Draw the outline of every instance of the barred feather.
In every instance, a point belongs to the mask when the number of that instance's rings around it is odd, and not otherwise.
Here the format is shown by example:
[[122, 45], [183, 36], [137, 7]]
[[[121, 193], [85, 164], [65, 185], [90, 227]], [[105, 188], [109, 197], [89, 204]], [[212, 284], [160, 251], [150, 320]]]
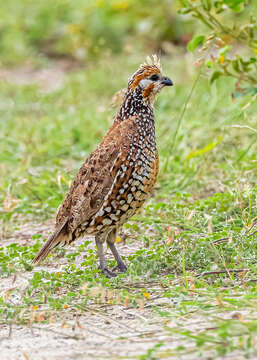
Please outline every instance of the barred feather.
[[69, 241], [69, 236], [66, 231], [65, 233], [65, 228], [62, 227], [61, 230], [57, 231], [56, 231], [49, 237], [47, 241], [40, 250], [36, 256], [33, 260], [33, 263], [36, 264], [44, 260], [51, 251], [52, 250], [57, 246], [60, 244], [66, 245]]

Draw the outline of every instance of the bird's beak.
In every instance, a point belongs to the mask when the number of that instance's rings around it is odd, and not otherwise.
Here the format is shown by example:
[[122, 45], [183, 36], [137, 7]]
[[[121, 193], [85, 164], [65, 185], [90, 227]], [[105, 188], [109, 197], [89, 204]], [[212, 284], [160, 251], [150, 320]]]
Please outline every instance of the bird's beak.
[[166, 78], [165, 76], [161, 78], [161, 84], [163, 84], [165, 86], [172, 86], [173, 84], [172, 80], [167, 77]]

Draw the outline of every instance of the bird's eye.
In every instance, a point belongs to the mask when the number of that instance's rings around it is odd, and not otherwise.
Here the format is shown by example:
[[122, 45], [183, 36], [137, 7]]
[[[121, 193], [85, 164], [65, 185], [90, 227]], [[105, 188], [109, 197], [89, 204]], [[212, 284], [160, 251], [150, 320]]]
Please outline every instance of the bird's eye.
[[150, 80], [155, 81], [159, 80], [159, 76], [157, 74], [153, 74], [150, 78]]

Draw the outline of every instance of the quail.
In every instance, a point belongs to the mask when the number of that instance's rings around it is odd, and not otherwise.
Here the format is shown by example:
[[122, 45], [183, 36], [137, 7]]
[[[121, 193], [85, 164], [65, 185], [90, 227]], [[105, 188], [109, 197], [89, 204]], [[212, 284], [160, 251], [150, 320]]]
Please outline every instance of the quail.
[[83, 235], [94, 235], [102, 273], [108, 278], [118, 275], [113, 271], [108, 269], [102, 245], [106, 241], [117, 262], [117, 269], [122, 272], [126, 272], [127, 268], [116, 248], [115, 243], [117, 231], [129, 218], [135, 214], [149, 196], [157, 178], [159, 161], [155, 135], [155, 124], [153, 106], [156, 96], [164, 87], [174, 85], [168, 77], [163, 76], [159, 58], [154, 54], [152, 58], [148, 57], [145, 63], [141, 64], [138, 70], [130, 77], [123, 97], [123, 101], [111, 126], [98, 146], [89, 156], [81, 167], [57, 213], [55, 227], [52, 234], [43, 246], [33, 261], [35, 264], [44, 259], [52, 249], [59, 245], [68, 245]]

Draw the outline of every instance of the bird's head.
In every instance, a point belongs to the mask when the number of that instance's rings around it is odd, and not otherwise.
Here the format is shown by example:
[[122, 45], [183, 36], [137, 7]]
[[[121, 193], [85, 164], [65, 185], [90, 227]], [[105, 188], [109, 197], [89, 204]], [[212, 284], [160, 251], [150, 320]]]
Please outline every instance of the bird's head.
[[135, 72], [129, 80], [128, 85], [128, 89], [133, 91], [137, 91], [141, 92], [143, 97], [144, 101], [152, 105], [156, 96], [165, 86], [172, 86], [173, 82], [167, 77], [163, 76], [159, 58], [155, 54], [151, 57], [153, 58], [147, 57], [146, 62], [140, 65], [139, 69]]

